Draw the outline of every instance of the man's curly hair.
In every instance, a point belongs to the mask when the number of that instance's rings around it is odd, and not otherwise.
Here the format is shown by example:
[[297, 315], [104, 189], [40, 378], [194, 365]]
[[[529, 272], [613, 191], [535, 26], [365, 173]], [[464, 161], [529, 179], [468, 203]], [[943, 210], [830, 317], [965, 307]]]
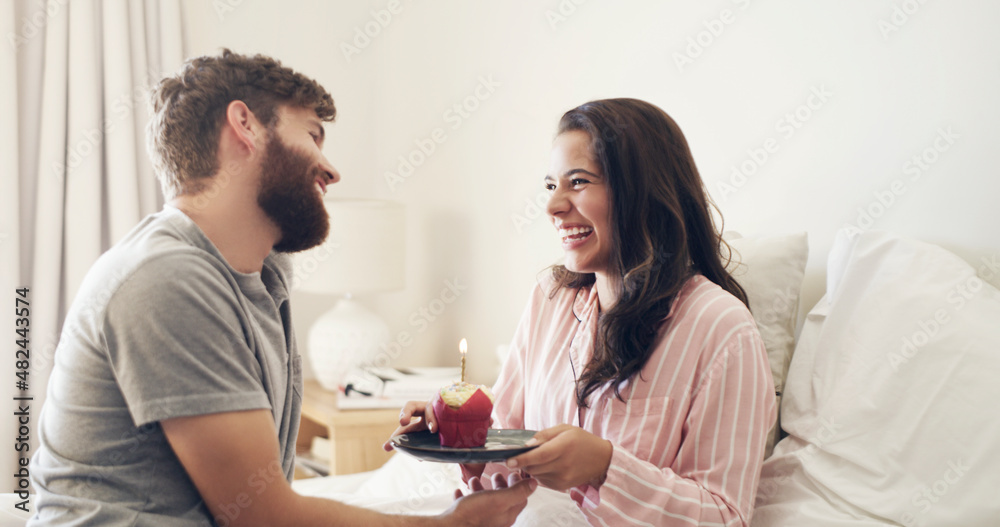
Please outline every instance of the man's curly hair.
[[282, 105], [312, 109], [322, 121], [333, 121], [337, 112], [331, 95], [314, 80], [283, 66], [275, 59], [259, 54], [251, 57], [223, 49], [220, 56], [203, 56], [188, 60], [174, 76], [163, 79], [153, 88], [150, 99], [152, 116], [147, 131], [147, 147], [166, 199], [186, 194], [196, 194], [206, 188], [208, 179], [220, 169], [217, 155], [219, 138], [228, 105], [235, 100], [243, 101], [261, 123], [270, 129], [277, 121], [277, 108]]

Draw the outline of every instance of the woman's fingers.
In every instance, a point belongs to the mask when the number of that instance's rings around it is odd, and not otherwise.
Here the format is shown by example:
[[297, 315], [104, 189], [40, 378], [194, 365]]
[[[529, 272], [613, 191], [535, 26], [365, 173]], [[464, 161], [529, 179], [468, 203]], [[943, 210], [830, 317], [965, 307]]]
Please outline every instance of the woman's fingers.
[[408, 401], [400, 411], [399, 422], [400, 426], [405, 426], [410, 423], [413, 417], [418, 417], [424, 415], [424, 410], [427, 403], [424, 401]]
[[[428, 429], [425, 417], [425, 412], [429, 407], [428, 403], [421, 401], [408, 401], [401, 410], [399, 416], [399, 422], [400, 426], [393, 431], [389, 438], [402, 434], [414, 432]], [[387, 440], [383, 445], [383, 450], [388, 451], [394, 450], [392, 444]]]
[[431, 402], [426, 402], [423, 409], [422, 414], [427, 425], [427, 429], [432, 433], [436, 433], [438, 430], [436, 419]]
[[559, 448], [554, 448], [549, 444], [544, 443], [538, 447], [523, 454], [508, 459], [506, 464], [508, 468], [513, 469], [519, 468], [528, 472], [532, 473], [540, 467], [546, 465], [555, 460], [559, 457], [560, 453]]
[[[427, 429], [426, 425], [423, 420], [419, 420], [408, 424], [410, 425], [398, 427], [390, 436], [390, 439], [401, 434], [405, 434], [425, 430]], [[386, 441], [383, 445], [383, 449], [390, 452], [393, 448], [390, 441]]]

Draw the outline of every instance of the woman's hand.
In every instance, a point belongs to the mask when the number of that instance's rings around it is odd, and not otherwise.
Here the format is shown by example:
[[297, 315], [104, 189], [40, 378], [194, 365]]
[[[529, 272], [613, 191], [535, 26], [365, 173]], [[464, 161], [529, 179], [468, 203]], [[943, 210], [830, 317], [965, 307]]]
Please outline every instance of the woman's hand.
[[[390, 438], [402, 434], [425, 430], [435, 433], [438, 429], [431, 402], [419, 401], [408, 401], [400, 412], [399, 427], [391, 434]], [[390, 451], [394, 448], [388, 440], [383, 445], [384, 451]]]
[[[399, 426], [390, 436], [389, 438], [402, 434], [426, 430], [436, 434], [438, 427], [433, 409], [433, 404], [429, 401], [408, 401], [400, 412]], [[384, 451], [392, 451], [393, 447], [388, 440], [383, 445]], [[470, 475], [478, 475], [482, 474], [483, 469], [479, 468], [477, 473], [471, 472]], [[492, 416], [490, 419], [490, 426], [494, 423]]]
[[540, 482], [543, 486], [561, 491], [585, 484], [598, 487], [603, 483], [610, 465], [613, 449], [611, 442], [575, 426], [563, 424], [538, 432], [527, 444], [540, 444], [537, 448], [507, 460], [507, 467], [511, 469], [519, 469]]

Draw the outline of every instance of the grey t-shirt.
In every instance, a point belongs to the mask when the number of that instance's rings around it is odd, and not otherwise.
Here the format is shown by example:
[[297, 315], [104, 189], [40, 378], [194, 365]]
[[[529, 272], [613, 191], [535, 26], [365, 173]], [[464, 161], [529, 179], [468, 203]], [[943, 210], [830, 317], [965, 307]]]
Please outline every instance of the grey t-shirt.
[[96, 262], [83, 282], [65, 322], [39, 424], [40, 447], [31, 462], [31, 475], [37, 495], [37, 512], [28, 525], [192, 526], [213, 524], [211, 515], [164, 436], [159, 421], [169, 418], [254, 409], [271, 409], [278, 434], [281, 466], [263, 467], [250, 488], [262, 488], [276, 476], [291, 479], [301, 406], [301, 357], [297, 352], [292, 332], [288, 296], [291, 272], [287, 256], [271, 253], [260, 273], [242, 274], [233, 269], [195, 223], [178, 209], [169, 207], [147, 218]]

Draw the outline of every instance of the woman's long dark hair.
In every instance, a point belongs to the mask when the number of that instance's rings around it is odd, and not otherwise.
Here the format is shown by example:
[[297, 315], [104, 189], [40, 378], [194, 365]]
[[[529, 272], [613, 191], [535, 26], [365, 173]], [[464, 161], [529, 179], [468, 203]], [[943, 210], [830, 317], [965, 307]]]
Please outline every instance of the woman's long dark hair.
[[[748, 305], [745, 291], [726, 270], [722, 253], [725, 248], [727, 261], [732, 252], [715, 227], [711, 211], [714, 207], [707, 195], [684, 136], [675, 122], [661, 109], [649, 103], [634, 99], [609, 99], [589, 102], [567, 112], [560, 121], [558, 132], [583, 131], [591, 137], [591, 152], [606, 178], [610, 196], [610, 222], [612, 229], [609, 279], [619, 296], [615, 305], [600, 316], [592, 359], [578, 380], [577, 403], [586, 408], [588, 396], [610, 380], [614, 382], [616, 396], [621, 397], [618, 386], [624, 381], [639, 373], [650, 356], [660, 327], [681, 287], [694, 273], [700, 273]], [[554, 266], [553, 272], [557, 285], [564, 287], [577, 288], [592, 285], [596, 275], [575, 273], [562, 266]]]

